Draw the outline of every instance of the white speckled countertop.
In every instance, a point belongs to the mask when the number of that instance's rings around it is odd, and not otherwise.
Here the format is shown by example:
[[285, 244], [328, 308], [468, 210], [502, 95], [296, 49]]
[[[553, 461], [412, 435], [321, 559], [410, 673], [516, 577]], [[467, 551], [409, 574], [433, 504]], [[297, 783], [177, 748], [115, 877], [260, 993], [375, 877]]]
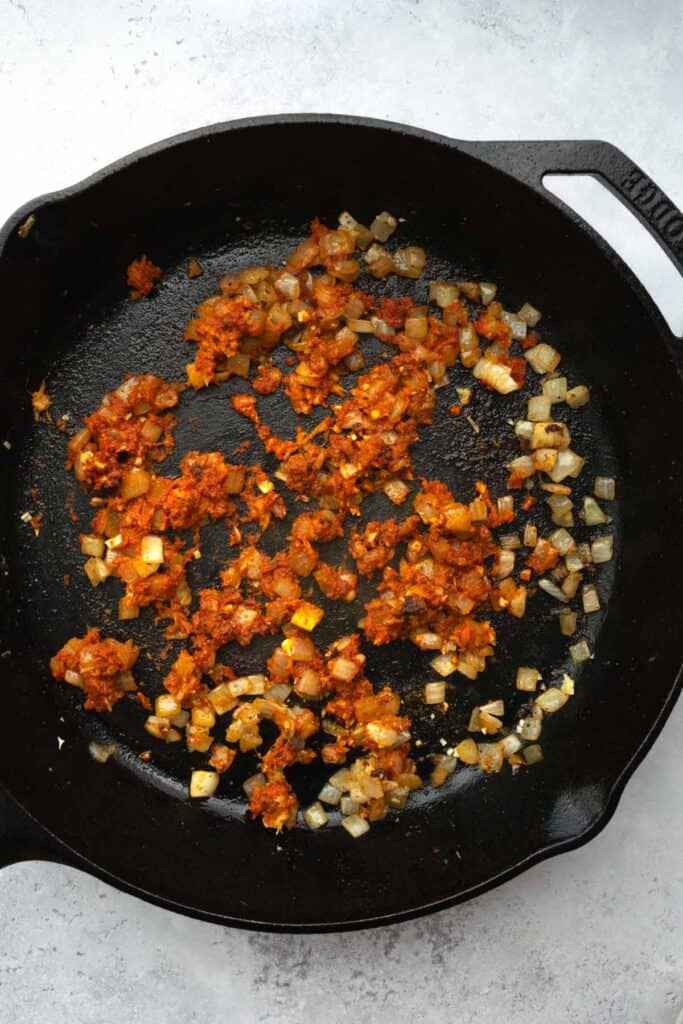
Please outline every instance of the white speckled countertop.
[[[354, 113], [403, 121], [463, 138], [605, 138], [623, 148], [679, 205], [683, 205], [683, 9], [677, 0], [572, 0], [487, 0], [293, 0], [252, 4], [223, 0], [72, 4], [62, 0], [0, 0], [3, 45], [0, 54], [0, 124], [5, 149], [0, 164], [0, 220], [32, 196], [69, 184], [136, 147], [200, 124], [253, 114], [299, 111]], [[587, 847], [548, 862], [476, 901], [423, 920], [372, 932], [316, 937], [267, 936], [224, 929], [165, 913], [69, 869], [42, 863], [20, 863], [0, 873], [0, 1024], [181, 1021], [293, 1024], [319, 1020], [471, 1024], [494, 1018], [520, 1024], [673, 1024], [683, 1006], [683, 790], [677, 778], [683, 711], [680, 706], [630, 784], [608, 828]], [[582, 207], [646, 282], [679, 334], [683, 331], [683, 286], [659, 252], [598, 187], [571, 183], [563, 185], [563, 195]]]

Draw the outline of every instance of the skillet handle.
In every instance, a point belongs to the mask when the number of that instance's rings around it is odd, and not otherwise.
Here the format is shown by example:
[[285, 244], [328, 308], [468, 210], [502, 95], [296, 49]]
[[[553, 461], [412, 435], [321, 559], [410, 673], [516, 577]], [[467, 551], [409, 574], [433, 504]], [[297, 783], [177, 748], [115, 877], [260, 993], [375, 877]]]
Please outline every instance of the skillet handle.
[[25, 860], [48, 860], [59, 863], [75, 865], [75, 861], [57, 839], [39, 825], [7, 792], [0, 784], [0, 868]]
[[522, 180], [538, 191], [546, 191], [542, 187], [542, 178], [546, 173], [590, 174], [596, 177], [622, 201], [650, 233], [683, 276], [683, 214], [652, 180], [618, 148], [604, 141], [546, 141], [473, 143], [473, 152]]

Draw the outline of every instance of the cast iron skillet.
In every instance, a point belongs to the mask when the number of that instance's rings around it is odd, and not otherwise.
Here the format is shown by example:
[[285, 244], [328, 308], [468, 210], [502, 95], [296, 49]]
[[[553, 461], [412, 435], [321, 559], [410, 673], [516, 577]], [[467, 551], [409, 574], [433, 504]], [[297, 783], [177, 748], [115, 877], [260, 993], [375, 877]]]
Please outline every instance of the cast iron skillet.
[[[627, 780], [661, 728], [679, 692], [683, 498], [679, 475], [681, 388], [678, 343], [637, 281], [607, 245], [540, 185], [544, 172], [593, 172], [622, 199], [683, 271], [683, 218], [652, 182], [617, 149], [603, 142], [468, 143], [366, 119], [313, 115], [246, 120], [192, 132], [130, 156], [71, 189], [36, 200], [18, 211], [0, 233], [0, 295], [3, 313], [0, 439], [7, 441], [1, 516], [5, 637], [0, 662], [4, 720], [0, 775], [6, 794], [1, 813], [3, 862], [39, 856], [76, 866], [159, 905], [216, 922], [273, 930], [331, 930], [397, 921], [467, 899], [552, 854], [578, 846], [599, 832], [613, 812]], [[497, 281], [508, 309], [528, 299], [544, 311], [543, 328], [560, 349], [571, 381], [591, 384], [594, 401], [573, 418], [576, 448], [590, 458], [585, 487], [596, 472], [618, 476], [618, 500], [611, 506], [617, 557], [598, 576], [603, 609], [582, 632], [596, 654], [577, 677], [577, 695], [544, 731], [545, 762], [534, 771], [486, 777], [462, 768], [441, 791], [426, 790], [355, 843], [340, 828], [275, 836], [245, 818], [239, 774], [204, 805], [190, 804], [186, 794], [190, 755], [154, 743], [154, 760], [146, 765], [137, 755], [148, 746], [139, 706], [123, 701], [112, 716], [85, 715], [75, 692], [50, 680], [46, 660], [67, 637], [106, 620], [116, 584], [91, 591], [82, 574], [75, 536], [87, 521], [83, 495], [74, 497], [82, 525], [74, 525], [65, 506], [75, 491], [63, 470], [64, 436], [31, 422], [26, 394], [45, 376], [58, 413], [69, 412], [75, 425], [131, 368], [179, 380], [189, 353], [180, 333], [196, 302], [231, 268], [282, 258], [314, 215], [331, 219], [344, 208], [366, 222], [382, 208], [404, 217], [400, 238], [424, 245], [430, 255], [428, 278], [469, 276]], [[430, 719], [416, 696], [427, 674], [426, 656], [400, 645], [368, 651], [372, 676], [398, 687], [416, 717], [416, 733], [430, 750], [459, 731], [472, 701], [507, 691], [516, 664], [538, 664], [549, 681], [568, 667], [567, 647], [540, 594], [522, 625], [501, 620], [497, 663], [472, 687], [456, 684], [447, 718]], [[418, 452], [418, 469], [465, 493], [479, 475], [502, 488], [500, 464], [517, 450], [505, 421], [520, 408], [520, 396], [491, 401], [478, 392], [474, 412], [483, 434], [444, 414], [449, 398], [439, 395], [439, 411]], [[225, 401], [233, 385], [183, 397], [177, 450], [217, 447], [226, 452], [251, 434]], [[129, 303], [124, 285], [126, 264], [144, 250], [167, 271], [150, 301]], [[112, 618], [105, 631], [117, 636], [132, 634], [153, 653], [159, 650], [157, 632], [143, 615], [130, 629]], [[95, 764], [86, 748], [92, 737], [118, 743], [107, 765]], [[150, 694], [160, 683], [153, 663], [141, 658], [139, 676]], [[19, 517], [26, 509], [46, 515], [39, 539]], [[184, 268], [189, 254], [204, 262], [205, 276], [190, 282]], [[249, 649], [225, 656], [241, 671], [258, 655]], [[268, 414], [287, 431], [286, 408], [274, 398]], [[298, 781], [304, 803], [318, 790], [319, 779]], [[331, 614], [325, 622], [330, 638], [344, 626]], [[31, 213], [36, 221], [25, 239], [17, 231]]]

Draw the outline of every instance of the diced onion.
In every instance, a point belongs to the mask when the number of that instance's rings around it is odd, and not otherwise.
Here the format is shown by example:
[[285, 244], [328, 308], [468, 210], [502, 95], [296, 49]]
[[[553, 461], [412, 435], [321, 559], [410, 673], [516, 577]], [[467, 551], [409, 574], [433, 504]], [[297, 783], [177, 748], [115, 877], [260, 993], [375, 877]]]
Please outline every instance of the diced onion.
[[531, 457], [527, 455], [523, 455], [515, 458], [508, 463], [506, 467], [509, 471], [519, 477], [526, 478], [532, 476], [535, 470], [534, 463]]
[[530, 304], [525, 302], [518, 312], [517, 316], [527, 324], [528, 326], [533, 328], [537, 326], [542, 316], [541, 312]]
[[518, 667], [516, 675], [516, 689], [527, 692], [533, 692], [536, 690], [538, 681], [542, 680], [542, 675], [536, 668], [530, 667]]
[[91, 557], [83, 564], [84, 571], [93, 587], [97, 586], [106, 580], [111, 574], [110, 568], [103, 559], [96, 557]]
[[324, 826], [328, 823], [329, 818], [321, 803], [317, 801], [304, 810], [303, 815], [305, 821], [309, 828], [316, 830]]
[[375, 239], [383, 243], [386, 242], [396, 229], [398, 225], [397, 219], [389, 212], [383, 211], [374, 218], [370, 225], [370, 230]]
[[592, 526], [604, 524], [609, 520], [594, 498], [590, 496], [585, 496], [584, 498], [581, 516], [587, 526]]
[[346, 795], [342, 797], [340, 804], [340, 813], [345, 816], [355, 814], [359, 808], [359, 801], [354, 800], [350, 796]]
[[565, 557], [565, 567], [568, 572], [580, 572], [584, 565], [583, 560], [576, 550], [570, 550]]
[[373, 243], [364, 254], [364, 259], [368, 267], [369, 272], [375, 277], [379, 279], [385, 278], [393, 271], [394, 267], [393, 261], [389, 253], [376, 243]]
[[482, 713], [500, 716], [504, 714], [504, 701], [500, 699], [488, 702], [479, 707], [479, 711]]
[[479, 286], [481, 295], [481, 301], [483, 305], [488, 305], [495, 297], [497, 291], [497, 287], [495, 284], [488, 282], [480, 282]]
[[552, 520], [555, 525], [563, 527], [570, 527], [574, 525], [574, 520], [572, 511], [573, 503], [570, 498], [564, 495], [552, 495], [547, 500], [548, 505], [552, 508]]
[[559, 376], [549, 378], [543, 382], [543, 393], [549, 400], [552, 403], [564, 402], [566, 398], [567, 388], [567, 378]]
[[544, 578], [538, 581], [538, 586], [552, 597], [564, 603], [567, 603], [568, 598], [561, 589], [556, 586], [551, 580]]
[[524, 546], [529, 547], [535, 547], [538, 539], [538, 531], [535, 525], [527, 523], [524, 530], [523, 539]]
[[307, 662], [314, 659], [316, 652], [313, 642], [307, 637], [294, 636], [286, 638], [283, 642], [281, 646], [285, 653], [295, 661], [302, 661]]
[[445, 699], [446, 689], [446, 684], [441, 681], [426, 683], [424, 689], [424, 700], [427, 705], [433, 705], [443, 703]]
[[586, 543], [579, 543], [576, 548], [576, 554], [581, 558], [583, 565], [587, 565], [591, 564], [592, 560], [590, 548], [590, 545]]
[[523, 739], [529, 741], [537, 740], [541, 733], [542, 729], [542, 712], [540, 708], [533, 709], [536, 713], [528, 717], [521, 719], [518, 726], [518, 730]]
[[418, 341], [423, 341], [427, 336], [429, 324], [428, 320], [426, 316], [407, 316], [405, 323], [405, 333], [407, 338]]
[[306, 601], [302, 601], [299, 607], [292, 616], [291, 620], [292, 624], [307, 631], [311, 631], [316, 627], [323, 617], [324, 613], [323, 609], [313, 604]]
[[341, 799], [342, 793], [340, 789], [328, 782], [323, 786], [318, 795], [318, 799], [330, 806], [337, 806]]
[[597, 476], [594, 481], [594, 495], [603, 500], [614, 500], [616, 489], [616, 482], [614, 478], [608, 477], [603, 477]]
[[350, 330], [358, 334], [365, 333], [374, 333], [375, 328], [370, 320], [358, 319], [347, 319], [347, 325]]
[[430, 667], [434, 669], [441, 676], [446, 677], [452, 674], [456, 671], [456, 664], [453, 656], [448, 654], [440, 654], [430, 661]]
[[534, 370], [539, 374], [545, 374], [554, 371], [561, 361], [561, 356], [553, 347], [545, 343], [541, 343], [525, 351], [525, 357]]
[[569, 573], [563, 581], [561, 589], [562, 591], [570, 600], [576, 595], [582, 578], [580, 573]]
[[568, 696], [560, 689], [555, 687], [551, 687], [535, 698], [535, 703], [542, 709], [544, 713], [553, 713], [559, 710], [567, 702]]
[[584, 639], [573, 645], [570, 645], [569, 650], [572, 661], [576, 664], [582, 663], [591, 659], [592, 655], [587, 643]]
[[528, 402], [527, 419], [532, 422], [538, 422], [549, 421], [551, 414], [551, 401], [546, 395], [537, 395], [530, 398]]
[[518, 534], [508, 534], [499, 536], [499, 541], [500, 547], [504, 550], [515, 550], [521, 548], [521, 542]]
[[513, 572], [515, 564], [515, 555], [513, 550], [502, 549], [491, 573], [498, 579], [503, 579], [509, 576]]
[[571, 636], [575, 634], [577, 626], [577, 613], [567, 609], [562, 611], [558, 617], [561, 634], [567, 636]]
[[146, 564], [158, 565], [164, 562], [164, 556], [163, 541], [161, 537], [154, 535], [147, 535], [142, 538], [140, 550], [140, 556], [142, 561]]
[[469, 738], [460, 742], [456, 747], [456, 755], [464, 764], [473, 765], [478, 763], [479, 759], [479, 750], [476, 743], [473, 739]]
[[519, 618], [523, 618], [525, 614], [526, 608], [527, 592], [525, 587], [519, 586], [514, 595], [510, 600], [508, 608], [509, 613], [515, 617]]
[[522, 742], [518, 736], [513, 733], [506, 736], [500, 741], [504, 756], [507, 757], [518, 752], [522, 746]]
[[426, 253], [421, 247], [415, 246], [410, 246], [403, 248], [397, 248], [393, 254], [393, 259], [395, 271], [401, 277], [412, 279], [417, 279], [420, 275], [426, 263]]
[[442, 309], [450, 305], [457, 300], [459, 292], [457, 286], [439, 280], [431, 282], [429, 286], [429, 299]]
[[100, 536], [83, 534], [80, 540], [80, 549], [82, 554], [98, 558], [102, 558], [105, 550], [105, 540]]
[[367, 820], [356, 814], [352, 814], [343, 818], [341, 822], [342, 827], [355, 839], [360, 837], [369, 831], [370, 826]]
[[613, 535], [605, 535], [595, 539], [592, 543], [590, 548], [592, 561], [596, 564], [608, 562], [613, 558]]
[[473, 373], [476, 378], [481, 380], [499, 393], [508, 394], [520, 389], [522, 384], [514, 379], [509, 368], [486, 357], [481, 357], [473, 368]]
[[156, 716], [162, 718], [168, 718], [173, 719], [177, 716], [181, 709], [180, 704], [173, 695], [169, 693], [165, 693], [156, 697], [154, 707]]
[[565, 399], [566, 403], [570, 408], [575, 409], [583, 406], [590, 401], [590, 393], [588, 388], [583, 385], [579, 385], [568, 391]]
[[94, 760], [99, 763], [106, 763], [118, 747], [115, 743], [103, 744], [91, 741], [88, 746], [89, 753]]
[[570, 448], [566, 448], [557, 452], [557, 458], [553, 467], [548, 472], [550, 479], [555, 483], [560, 483], [568, 476], [574, 478], [579, 476], [585, 464], [585, 460], [570, 449]]
[[546, 448], [565, 449], [569, 447], [571, 440], [569, 431], [565, 423], [549, 421], [551, 422], [537, 422], [533, 424], [531, 443], [532, 448], [536, 449], [541, 448]]
[[504, 759], [502, 747], [500, 743], [484, 743], [478, 744], [479, 754], [479, 767], [485, 772], [498, 772], [503, 766]]
[[331, 660], [329, 663], [329, 669], [331, 677], [339, 681], [348, 682], [354, 678], [358, 674], [359, 668], [356, 662], [348, 658], [342, 656]]
[[213, 771], [199, 770], [194, 770], [191, 775], [190, 786], [190, 796], [193, 798], [207, 798], [213, 795], [218, 787], [219, 777], [218, 773]]
[[300, 696], [314, 700], [319, 698], [322, 690], [322, 684], [318, 672], [311, 668], [306, 668], [297, 679], [294, 687], [296, 691]]
[[503, 312], [501, 318], [510, 328], [513, 340], [521, 341], [525, 339], [527, 334], [527, 325], [525, 321], [515, 314], [507, 312]]
[[533, 744], [524, 748], [522, 755], [527, 765], [530, 766], [543, 760], [543, 754], [541, 746], [538, 744]]
[[288, 684], [280, 683], [271, 686], [267, 691], [267, 696], [269, 700], [278, 702], [279, 703], [284, 703], [291, 692], [291, 688]]
[[517, 421], [514, 426], [514, 431], [517, 437], [523, 440], [530, 441], [533, 435], [533, 424], [529, 421]]
[[564, 556], [574, 548], [575, 544], [573, 538], [564, 528], [560, 528], [552, 533], [549, 539], [551, 544], [559, 551], [560, 555]]
[[121, 497], [126, 501], [131, 500], [144, 494], [148, 491], [151, 483], [151, 478], [150, 473], [143, 469], [134, 468], [123, 474], [121, 485]]
[[592, 584], [587, 584], [582, 587], [582, 601], [584, 612], [589, 614], [600, 610], [600, 602], [596, 587]]

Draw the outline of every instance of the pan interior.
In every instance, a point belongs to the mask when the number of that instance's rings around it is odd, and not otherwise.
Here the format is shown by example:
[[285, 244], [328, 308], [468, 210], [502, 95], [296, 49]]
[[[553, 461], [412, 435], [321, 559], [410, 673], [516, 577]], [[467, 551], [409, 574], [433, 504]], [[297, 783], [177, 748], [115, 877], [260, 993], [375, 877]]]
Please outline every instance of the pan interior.
[[[306, 223], [288, 216], [263, 223], [258, 211], [228, 205], [206, 225], [186, 213], [187, 235], [181, 248], [176, 228], [173, 238], [148, 238], [144, 244], [165, 271], [154, 297], [135, 303], [128, 300], [121, 274], [111, 280], [63, 328], [45, 372], [55, 415], [68, 414], [74, 429], [128, 373], [154, 373], [168, 380], [182, 380], [192, 349], [181, 337], [197, 303], [217, 290], [220, 276], [264, 261], [278, 266], [306, 232]], [[184, 643], [167, 643], [148, 610], [132, 622], [118, 623], [115, 608], [122, 589], [116, 580], [93, 590], [83, 574], [77, 535], [87, 530], [93, 511], [71, 475], [64, 471], [66, 437], [44, 423], [31, 429], [13, 492], [13, 567], [21, 576], [28, 628], [43, 656], [40, 672], [44, 676], [46, 656], [90, 624], [121, 640], [132, 636], [143, 652], [135, 672], [148, 697], [161, 692], [161, 680]], [[539, 591], [522, 622], [501, 614], [492, 617], [499, 637], [495, 659], [474, 684], [461, 676], [451, 677], [446, 714], [424, 706], [423, 684], [434, 676], [429, 655], [406, 641], [379, 647], [365, 644], [369, 676], [378, 688], [387, 683], [398, 690], [413, 721], [418, 763], [428, 776], [434, 754], [464, 737], [472, 705], [503, 696], [508, 716], [526, 705], [513, 686], [517, 665], [537, 665], [546, 681], [560, 680], [564, 671], [577, 675], [551, 609], [555, 603]], [[442, 479], [460, 501], [472, 500], [476, 480], [486, 481], [493, 494], [505, 494], [506, 463], [521, 452], [510, 422], [525, 416], [527, 396], [540, 390], [538, 377], [530, 371], [524, 391], [502, 397], [473, 382], [471, 372], [458, 365], [449, 372], [449, 385], [438, 390], [433, 425], [424, 428], [414, 451], [416, 478]], [[249, 387], [237, 377], [226, 384], [181, 396], [174, 454], [159, 469], [163, 476], [174, 474], [183, 455], [192, 450], [221, 451], [229, 461], [259, 462], [271, 473], [277, 463], [264, 452], [253, 427], [233, 410], [227, 397]], [[184, 750], [184, 744], [162, 745], [143, 731], [144, 712], [132, 696], [119, 703], [110, 716], [79, 715], [84, 733], [117, 745], [116, 756], [131, 770], [184, 800], [190, 771], [205, 759]], [[430, 259], [420, 281], [379, 284], [366, 274], [358, 286], [382, 294], [408, 294], [425, 303], [430, 279], [491, 279], [493, 269], [477, 261], [465, 235], [450, 237], [433, 224], [425, 210], [407, 210], [396, 240], [426, 244]], [[568, 418], [556, 405], [554, 413], [569, 419], [574, 448], [589, 461], [579, 488], [589, 493], [593, 473], [608, 475], [618, 472], [614, 444], [597, 399]], [[326, 601], [312, 584], [312, 599], [324, 605], [327, 614], [314, 636], [320, 647], [354, 630], [375, 585], [364, 582], [353, 605]], [[192, 588], [217, 584], [222, 561], [232, 556], [224, 523], [203, 528], [201, 561], [190, 566]], [[255, 753], [240, 757], [210, 804], [214, 814], [242, 815], [241, 783], [259, 767]], [[233, 644], [221, 657], [240, 674], [260, 671], [278, 639], [258, 638], [245, 649]], [[297, 421], [281, 388], [275, 395], [258, 398], [261, 415], [282, 436], [293, 436]], [[427, 788], [412, 801], [416, 811], [427, 801], [451, 800], [460, 785], [478, 785], [482, 778], [473, 772], [459, 772], [444, 789]], [[262, 545], [271, 553], [286, 545], [292, 517], [306, 508], [289, 497], [290, 517], [269, 527]], [[362, 521], [410, 513], [409, 503], [398, 512], [381, 493], [364, 502]], [[303, 801], [314, 799], [327, 772], [310, 768], [293, 772]], [[520, 531], [529, 517], [546, 536], [552, 529], [549, 509], [541, 499], [531, 515], [524, 514], [509, 528]], [[501, 298], [510, 310], [537, 298], [496, 277]], [[448, 408], [458, 400], [455, 387], [475, 385], [467, 416], [452, 417]], [[325, 560], [352, 565], [344, 538], [320, 548]], [[568, 708], [545, 728], [550, 755], [556, 730], [571, 729], [576, 712]], [[586, 617], [580, 633], [594, 650], [605, 611]], [[595, 574], [603, 609], [607, 608], [614, 580], [610, 565]], [[77, 692], [48, 683], [71, 716], [81, 700]], [[369, 365], [385, 359], [390, 349], [373, 340], [362, 345]], [[42, 512], [45, 520], [38, 539], [20, 517], [23, 511]], [[569, 351], [562, 364], [572, 386], [586, 380]], [[206, 273], [195, 280], [187, 276], [187, 257], [198, 257]], [[577, 520], [576, 541], [589, 540], [593, 533]], [[608, 508], [618, 532], [619, 501]], [[153, 762], [141, 762], [138, 755], [152, 747]], [[286, 348], [274, 356], [284, 369]], [[334, 223], [335, 211], [324, 210], [327, 223]], [[250, 447], [244, 455], [235, 455], [247, 441]], [[298, 420], [312, 424], [320, 414]], [[347, 521], [347, 536], [357, 523]], [[543, 334], [556, 341], [552, 328]], [[322, 211], [309, 209], [309, 219]]]
[[[0, 754], [3, 782], [26, 807], [98, 872], [160, 902], [219, 920], [279, 927], [337, 927], [410, 914], [479, 891], [542, 854], [586, 837], [614, 806], [613, 794], [672, 697], [680, 664], [681, 491], [679, 427], [681, 387], [654, 308], [599, 244], [549, 202], [485, 163], [451, 144], [413, 132], [329, 121], [242, 125], [199, 134], [134, 161], [73, 194], [42, 203], [28, 239], [9, 238], [0, 265], [6, 342], [0, 350], [0, 437], [11, 441], [0, 522], [8, 632], [0, 675], [12, 717]], [[110, 717], [84, 714], [76, 691], [51, 681], [46, 662], [63, 641], [93, 624], [118, 637], [133, 635], [149, 652], [136, 673], [150, 696], [160, 688], [159, 634], [146, 615], [124, 629], [114, 616], [117, 582], [92, 590], [83, 576], [76, 535], [90, 521], [87, 502], [64, 471], [64, 435], [31, 421], [26, 394], [45, 377], [58, 413], [69, 412], [74, 425], [132, 370], [181, 380], [191, 351], [181, 334], [198, 301], [213, 291], [221, 275], [244, 265], [281, 261], [316, 215], [331, 224], [345, 207], [365, 223], [384, 208], [403, 218], [398, 239], [425, 247], [430, 259], [415, 296], [435, 277], [493, 280], [509, 310], [529, 301], [543, 311], [542, 332], [561, 352], [569, 381], [591, 386], [592, 403], [571, 416], [572, 447], [589, 460], [576, 492], [589, 493], [594, 475], [616, 475], [618, 500], [609, 506], [617, 556], [596, 575], [602, 607], [581, 629], [596, 657], [573, 674], [577, 693], [542, 733], [545, 761], [534, 771], [487, 776], [460, 768], [440, 791], [426, 788], [356, 843], [336, 828], [274, 836], [246, 818], [237, 771], [206, 804], [189, 804], [186, 785], [192, 759], [181, 750], [146, 741], [142, 710], [125, 700]], [[493, 617], [499, 635], [496, 658], [474, 687], [456, 676], [446, 716], [432, 715], [419, 700], [429, 658], [408, 645], [367, 649], [370, 676], [398, 688], [413, 718], [422, 753], [460, 736], [470, 706], [485, 696], [510, 695], [516, 666], [537, 665], [548, 682], [568, 668], [567, 646], [540, 593], [522, 621]], [[471, 382], [459, 368], [437, 397], [437, 411], [415, 452], [417, 474], [444, 479], [456, 496], [468, 500], [476, 478], [504, 493], [504, 462], [519, 451], [507, 420], [518, 416], [528, 392], [502, 399], [477, 387], [471, 413], [481, 432], [447, 414], [455, 386]], [[172, 473], [182, 452], [198, 447], [229, 452], [250, 439], [249, 459], [262, 456], [246, 422], [234, 416], [226, 398], [240, 383], [182, 396], [176, 453], [161, 471]], [[126, 264], [143, 251], [165, 268], [153, 299], [131, 304], [124, 288]], [[224, 529], [206, 530], [198, 579], [227, 555]], [[331, 607], [319, 631], [322, 643], [349, 629], [359, 608]], [[237, 671], [258, 668], [272, 641], [223, 653]], [[294, 427], [288, 407], [275, 395], [264, 414], [282, 435]], [[88, 757], [88, 738], [116, 741], [117, 752], [104, 767]], [[313, 772], [295, 781], [303, 803], [316, 791], [321, 779]], [[38, 539], [20, 517], [24, 511], [45, 513]], [[202, 261], [206, 274], [191, 282], [184, 269], [190, 255]], [[381, 497], [367, 503], [365, 513], [382, 518], [393, 510]], [[285, 542], [287, 523], [268, 538], [275, 547]], [[549, 518], [538, 506], [532, 513], [548, 534]], [[73, 501], [80, 520], [73, 524], [64, 504]], [[147, 765], [137, 755], [149, 746], [155, 753]]]

